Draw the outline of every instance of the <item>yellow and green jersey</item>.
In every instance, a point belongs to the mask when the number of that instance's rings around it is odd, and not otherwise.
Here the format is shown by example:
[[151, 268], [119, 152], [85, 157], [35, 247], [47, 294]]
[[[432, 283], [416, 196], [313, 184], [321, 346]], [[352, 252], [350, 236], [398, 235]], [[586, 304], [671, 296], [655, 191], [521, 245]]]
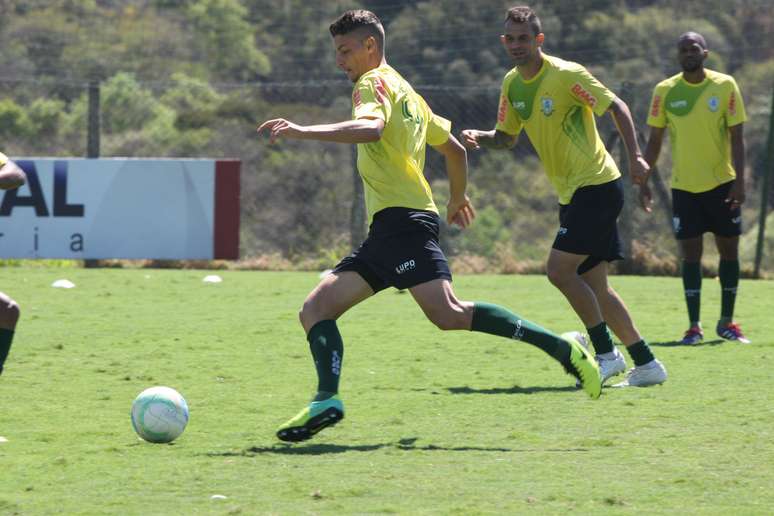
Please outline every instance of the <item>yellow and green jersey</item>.
[[6, 164], [8, 160], [7, 156], [0, 152], [0, 167], [1, 167]]
[[556, 190], [561, 204], [569, 204], [573, 194], [580, 187], [607, 183], [620, 177], [620, 171], [600, 140], [593, 115], [601, 116], [615, 99], [615, 95], [590, 74], [583, 66], [544, 54], [541, 69], [532, 79], [524, 80], [516, 67], [506, 74], [502, 86], [496, 129], [511, 135], [517, 135], [523, 127], [540, 158], [550, 181]]
[[668, 127], [672, 151], [672, 188], [697, 193], [711, 190], [724, 183], [734, 180], [736, 175], [732, 162], [728, 128], [745, 122], [746, 116], [741, 93], [732, 76], [705, 69], [706, 78], [700, 83], [694, 84], [685, 81], [682, 72], [661, 82], [654, 89], [647, 121], [648, 125], [659, 128]]
[[355, 84], [352, 97], [352, 119], [369, 118], [381, 119], [386, 123], [380, 140], [358, 145], [358, 169], [364, 184], [366, 206], [370, 223], [376, 212], [389, 207], [401, 207], [439, 212], [432, 198], [431, 189], [423, 173], [426, 145], [440, 145], [448, 140], [451, 124], [448, 120], [435, 115], [421, 96], [391, 67], [385, 64], [362, 75]]

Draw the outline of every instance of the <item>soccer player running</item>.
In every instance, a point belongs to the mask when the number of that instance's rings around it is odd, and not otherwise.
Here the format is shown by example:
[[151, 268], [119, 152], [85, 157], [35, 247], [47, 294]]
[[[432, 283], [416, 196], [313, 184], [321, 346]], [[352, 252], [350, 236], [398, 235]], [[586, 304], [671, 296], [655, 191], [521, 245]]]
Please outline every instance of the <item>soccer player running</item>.
[[608, 325], [626, 347], [635, 365], [617, 386], [648, 386], [665, 382], [666, 372], [636, 328], [625, 304], [608, 282], [608, 262], [622, 258], [616, 221], [623, 205], [623, 186], [617, 166], [606, 150], [597, 132], [594, 117], [610, 112], [627, 149], [632, 179], [636, 182], [643, 179], [648, 169], [637, 145], [632, 118], [627, 105], [597, 80], [583, 66], [542, 53], [541, 47], [545, 39], [539, 19], [530, 7], [519, 6], [508, 9], [501, 43], [517, 65], [504, 77], [496, 127], [489, 131], [469, 129], [462, 132], [462, 143], [469, 149], [489, 148], [506, 149], [514, 147], [521, 129], [525, 130], [543, 164], [549, 179], [558, 193], [560, 206], [560, 226], [547, 261], [547, 277], [565, 296], [588, 330], [604, 381], [626, 370], [625, 358], [613, 344]]
[[[728, 340], [749, 343], [738, 324], [732, 321], [739, 280], [738, 248], [741, 231], [741, 206], [745, 200], [743, 124], [746, 118], [742, 97], [733, 77], [704, 68], [703, 63], [709, 53], [705, 38], [696, 32], [686, 32], [679, 37], [677, 44], [677, 59], [683, 71], [659, 83], [654, 90], [647, 122], [651, 129], [644, 159], [653, 167], [658, 159], [666, 126], [669, 128], [673, 166], [672, 171], [673, 229], [682, 254], [682, 277], [690, 324], [681, 342], [688, 345], [703, 341], [703, 332], [700, 320], [700, 300], [702, 279], [701, 262], [703, 250], [703, 233], [713, 232], [720, 257], [718, 272], [722, 292], [720, 318], [716, 327], [717, 335]], [[647, 180], [640, 185], [640, 200], [644, 209], [650, 213], [653, 200]]]
[[602, 390], [598, 366], [572, 333], [558, 336], [498, 305], [458, 300], [452, 290], [450, 269], [438, 241], [440, 218], [423, 172], [426, 144], [444, 155], [450, 184], [450, 198], [447, 208], [447, 222], [465, 228], [472, 222], [475, 212], [466, 194], [467, 161], [465, 148], [450, 134], [450, 122], [434, 114], [420, 95], [386, 62], [384, 54], [385, 36], [382, 24], [371, 11], [356, 10], [346, 12], [330, 25], [337, 65], [355, 85], [352, 94], [352, 120], [332, 124], [302, 126], [285, 119], [268, 120], [258, 127], [258, 132], [268, 132], [270, 144], [279, 138], [308, 139], [357, 145], [359, 171], [364, 183], [366, 204], [370, 225], [368, 236], [359, 248], [343, 260], [308, 295], [299, 314], [314, 360], [318, 377], [318, 390], [311, 403], [296, 416], [279, 427], [277, 437], [285, 441], [303, 441], [344, 418], [344, 408], [338, 393], [344, 345], [335, 321], [349, 309], [387, 287], [407, 289], [430, 321], [443, 330], [473, 330], [528, 342], [543, 350], [562, 364], [567, 372], [573, 374], [592, 398], [597, 398]]
[[[16, 325], [20, 315], [20, 310], [18, 304], [6, 294], [0, 291], [0, 375], [2, 375], [3, 367], [9, 353], [13, 339]], [[7, 190], [17, 188], [26, 183], [26, 175], [19, 167], [0, 152], [0, 190]]]

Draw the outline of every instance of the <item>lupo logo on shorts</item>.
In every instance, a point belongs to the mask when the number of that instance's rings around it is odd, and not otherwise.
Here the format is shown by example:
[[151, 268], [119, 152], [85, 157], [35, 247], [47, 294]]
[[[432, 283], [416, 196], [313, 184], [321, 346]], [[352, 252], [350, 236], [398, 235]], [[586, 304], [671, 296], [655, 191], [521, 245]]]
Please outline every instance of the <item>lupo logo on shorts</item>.
[[561, 236], [565, 235], [568, 231], [569, 230], [565, 227], [560, 227], [557, 233], [557, 236]]
[[681, 222], [679, 217], [673, 217], [673, 224], [674, 232], [678, 234], [681, 228]]
[[402, 274], [411, 270], [415, 270], [416, 266], [415, 260], [411, 259], [397, 266], [395, 270], [398, 275]]

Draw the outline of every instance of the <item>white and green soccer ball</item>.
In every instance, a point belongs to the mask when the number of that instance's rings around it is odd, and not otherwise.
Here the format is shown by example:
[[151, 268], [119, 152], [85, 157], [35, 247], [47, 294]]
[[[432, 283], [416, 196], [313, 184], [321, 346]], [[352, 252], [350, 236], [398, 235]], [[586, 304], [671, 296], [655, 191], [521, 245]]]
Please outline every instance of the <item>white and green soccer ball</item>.
[[173, 441], [184, 431], [189, 419], [189, 410], [185, 399], [174, 389], [162, 386], [155, 386], [142, 391], [136, 398], [132, 404], [131, 419], [134, 430], [144, 440], [153, 443], [167, 443]]

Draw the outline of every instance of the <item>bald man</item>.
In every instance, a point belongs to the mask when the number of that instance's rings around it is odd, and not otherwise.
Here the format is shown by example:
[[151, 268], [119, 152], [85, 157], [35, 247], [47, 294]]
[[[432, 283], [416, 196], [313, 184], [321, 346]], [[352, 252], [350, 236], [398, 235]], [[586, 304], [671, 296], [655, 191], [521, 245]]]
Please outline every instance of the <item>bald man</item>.
[[[658, 159], [665, 130], [669, 128], [673, 166], [672, 171], [673, 229], [682, 254], [682, 276], [690, 326], [680, 342], [689, 345], [701, 343], [704, 336], [700, 318], [700, 301], [702, 277], [701, 266], [704, 232], [713, 232], [720, 257], [718, 274], [722, 291], [720, 317], [716, 326], [716, 334], [726, 340], [749, 343], [738, 324], [732, 321], [739, 277], [738, 245], [741, 232], [741, 206], [745, 200], [744, 170], [745, 166], [743, 128], [746, 118], [742, 95], [733, 77], [703, 67], [709, 52], [705, 37], [695, 32], [685, 32], [677, 40], [677, 59], [683, 71], [659, 83], [654, 90], [647, 122], [652, 129], [644, 158], [652, 168]], [[640, 201], [646, 211], [650, 212], [653, 201], [647, 180], [640, 186]]]

